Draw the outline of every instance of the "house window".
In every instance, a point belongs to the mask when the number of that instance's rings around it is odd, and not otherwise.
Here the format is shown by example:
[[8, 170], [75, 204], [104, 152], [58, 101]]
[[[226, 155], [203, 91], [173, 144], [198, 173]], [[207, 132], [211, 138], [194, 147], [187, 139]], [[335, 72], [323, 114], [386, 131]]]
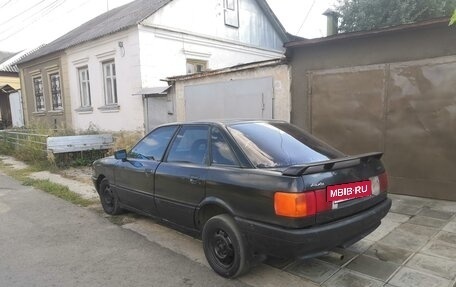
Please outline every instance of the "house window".
[[192, 60], [187, 60], [186, 68], [187, 70], [187, 74], [190, 74], [197, 73], [205, 71], [207, 67], [207, 63], [206, 61]]
[[224, 7], [225, 25], [226, 25], [237, 28], [239, 27], [239, 17], [238, 4], [238, 0], [224, 0]]
[[59, 73], [54, 73], [49, 75], [50, 82], [52, 103], [52, 109], [54, 110], [58, 110], [63, 108], [62, 101], [61, 86], [60, 77]]
[[81, 107], [90, 107], [91, 105], [90, 85], [89, 78], [89, 73], [87, 65], [86, 67], [78, 68], [79, 82], [79, 89], [80, 93]]
[[237, 0], [225, 0], [225, 9], [234, 10], [236, 9], [235, 1]]
[[40, 77], [35, 77], [37, 78], [33, 78], [33, 86], [34, 90], [35, 102], [36, 111], [39, 112], [45, 111], [45, 104], [43, 92], [43, 87], [42, 78]]
[[113, 105], [117, 104], [118, 100], [117, 97], [116, 76], [115, 64], [113, 60], [108, 62], [104, 62], [103, 65], [104, 90], [105, 102], [106, 105]]

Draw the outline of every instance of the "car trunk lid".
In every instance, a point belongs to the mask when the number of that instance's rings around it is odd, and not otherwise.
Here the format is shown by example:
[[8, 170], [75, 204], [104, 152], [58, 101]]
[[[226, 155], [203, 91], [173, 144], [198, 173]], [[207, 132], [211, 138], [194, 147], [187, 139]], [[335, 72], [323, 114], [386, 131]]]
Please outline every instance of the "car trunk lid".
[[302, 165], [292, 166], [282, 171], [282, 175], [293, 176], [301, 176], [304, 183], [304, 193], [313, 193], [315, 197], [315, 224], [321, 224], [337, 220], [366, 210], [382, 201], [386, 198], [387, 182], [386, 174], [383, 166], [380, 160], [382, 153], [370, 153], [354, 156], [346, 157]]

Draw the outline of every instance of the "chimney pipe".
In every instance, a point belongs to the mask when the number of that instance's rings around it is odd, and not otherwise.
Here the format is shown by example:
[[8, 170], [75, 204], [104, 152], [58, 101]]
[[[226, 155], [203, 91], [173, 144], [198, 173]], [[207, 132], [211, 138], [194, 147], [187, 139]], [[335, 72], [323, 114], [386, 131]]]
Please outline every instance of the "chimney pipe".
[[331, 9], [328, 9], [322, 14], [327, 17], [327, 36], [329, 36], [338, 34], [338, 20], [339, 14], [335, 11]]

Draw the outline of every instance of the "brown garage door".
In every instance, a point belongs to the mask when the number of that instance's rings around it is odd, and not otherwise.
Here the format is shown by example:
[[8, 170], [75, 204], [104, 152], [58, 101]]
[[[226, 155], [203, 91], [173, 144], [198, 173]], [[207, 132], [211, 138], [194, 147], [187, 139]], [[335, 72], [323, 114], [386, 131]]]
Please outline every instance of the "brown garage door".
[[383, 150], [384, 108], [384, 67], [375, 66], [353, 69], [341, 69], [316, 72], [311, 74], [311, 121], [312, 133], [329, 142], [342, 151], [348, 154], [367, 152], [375, 150], [379, 151]]
[[385, 151], [384, 161], [390, 176], [392, 192], [435, 198], [456, 200], [456, 58], [446, 58], [412, 62], [318, 71], [309, 74], [309, 98], [311, 109], [311, 128], [313, 133], [327, 141], [347, 154], [353, 154], [371, 151]]

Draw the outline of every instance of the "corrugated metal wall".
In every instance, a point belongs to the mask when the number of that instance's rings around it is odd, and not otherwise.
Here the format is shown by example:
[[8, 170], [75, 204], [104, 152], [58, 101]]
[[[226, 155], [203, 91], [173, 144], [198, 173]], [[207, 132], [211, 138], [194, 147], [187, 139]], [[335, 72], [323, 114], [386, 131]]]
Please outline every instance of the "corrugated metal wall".
[[308, 73], [310, 117], [312, 133], [330, 143], [348, 155], [370, 151], [385, 151], [384, 161], [388, 169], [391, 183], [391, 190], [396, 193], [444, 199], [456, 200], [456, 57], [451, 56], [417, 61], [399, 63], [314, 71]]

